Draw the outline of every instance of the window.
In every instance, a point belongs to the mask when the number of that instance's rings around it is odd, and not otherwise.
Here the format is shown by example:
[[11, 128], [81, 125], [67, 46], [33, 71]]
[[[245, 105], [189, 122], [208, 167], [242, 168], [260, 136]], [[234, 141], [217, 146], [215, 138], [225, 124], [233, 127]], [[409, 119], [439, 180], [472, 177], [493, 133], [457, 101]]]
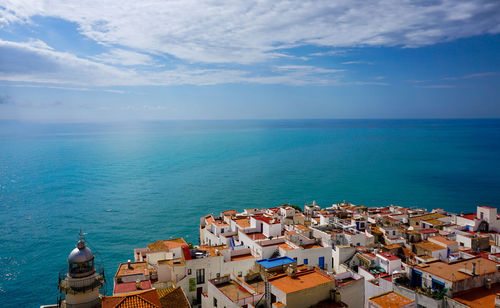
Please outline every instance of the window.
[[296, 261], [297, 261], [297, 257], [292, 258]]
[[221, 233], [224, 233], [224, 228], [222, 228], [221, 231]]
[[240, 272], [242, 271], [238, 272], [238, 277], [242, 277], [242, 272]]
[[432, 289], [439, 291], [442, 291], [444, 289], [445, 285], [443, 282], [433, 279], [432, 280]]
[[216, 307], [217, 307], [217, 300], [214, 296], [213, 301], [213, 306]]
[[483, 220], [484, 218], [484, 214], [482, 211], [480, 214], [480, 219]]
[[217, 273], [216, 276], [218, 279], [220, 277], [220, 273]]
[[196, 272], [196, 276], [197, 284], [203, 284], [205, 281], [205, 269], [197, 269]]
[[191, 275], [192, 271], [191, 269], [188, 269], [188, 275]]
[[305, 261], [303, 263], [306, 265], [308, 265], [308, 259], [307, 258], [303, 260]]

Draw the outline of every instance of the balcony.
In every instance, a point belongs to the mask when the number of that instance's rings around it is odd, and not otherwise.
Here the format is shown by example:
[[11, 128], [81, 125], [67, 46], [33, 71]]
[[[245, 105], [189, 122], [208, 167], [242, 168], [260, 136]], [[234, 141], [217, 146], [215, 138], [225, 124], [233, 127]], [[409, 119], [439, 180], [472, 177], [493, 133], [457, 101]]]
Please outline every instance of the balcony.
[[58, 289], [62, 292], [66, 294], [75, 294], [80, 293], [99, 288], [105, 283], [104, 268], [100, 268], [95, 274], [88, 278], [78, 279], [71, 279], [71, 283], [67, 275], [67, 274], [62, 272], [59, 274], [59, 278]]

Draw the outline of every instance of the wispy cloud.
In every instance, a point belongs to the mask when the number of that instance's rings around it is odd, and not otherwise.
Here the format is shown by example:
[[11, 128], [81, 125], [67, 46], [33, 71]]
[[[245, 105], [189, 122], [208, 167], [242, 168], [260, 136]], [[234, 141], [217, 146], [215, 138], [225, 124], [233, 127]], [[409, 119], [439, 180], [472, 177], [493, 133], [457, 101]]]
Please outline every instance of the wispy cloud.
[[442, 78], [445, 80], [459, 80], [470, 79], [481, 78], [498, 75], [500, 73], [498, 72], [483, 72], [481, 73], [477, 73], [471, 74], [455, 77], [448, 77]]
[[347, 65], [360, 64], [364, 64], [371, 65], [375, 64], [373, 62], [365, 61], [357, 60], [359, 61], [350, 61], [342, 62], [343, 65]]
[[[66, 52], [58, 52], [39, 42], [14, 42], [0, 40], [0, 51], [7, 63], [15, 63], [15, 65], [6, 65], [0, 68], [0, 80], [11, 82], [23, 82], [28, 87], [42, 87], [66, 90], [85, 91], [96, 91], [124, 93], [120, 90], [108, 89], [104, 87], [119, 86], [144, 86], [193, 85], [209, 85], [225, 83], [245, 83], [299, 85], [333, 85], [341, 83], [337, 74], [346, 70], [307, 65], [288, 65], [274, 66], [270, 72], [259, 74], [243, 70], [229, 69], [199, 69], [186, 66], [179, 66], [169, 69], [145, 70], [139, 73], [136, 69], [122, 66], [115, 66], [90, 59], [85, 59]], [[31, 60], [27, 62], [17, 60], [20, 56]], [[13, 86], [22, 86], [18, 84]]]
[[142, 65], [153, 65], [154, 61], [152, 57], [145, 54], [127, 50], [119, 49], [111, 49], [109, 52], [90, 57], [90, 58], [99, 62], [110, 64], [127, 66]]
[[320, 52], [310, 53], [309, 56], [314, 56], [318, 57], [323, 56], [333, 56], [346, 54], [344, 50], [328, 50], [330, 51]]
[[52, 89], [65, 90], [72, 91], [93, 92], [103, 92], [121, 94], [128, 93], [125, 91], [112, 89], [100, 88], [73, 87], [57, 86], [56, 86], [49, 84], [42, 85], [32, 84], [8, 84], [9, 87], [26, 88], [39, 88]]
[[456, 86], [455, 85], [443, 84], [434, 84], [432, 85], [417, 85], [414, 87], [418, 88], [422, 88], [439, 89], [443, 89], [456, 88]]

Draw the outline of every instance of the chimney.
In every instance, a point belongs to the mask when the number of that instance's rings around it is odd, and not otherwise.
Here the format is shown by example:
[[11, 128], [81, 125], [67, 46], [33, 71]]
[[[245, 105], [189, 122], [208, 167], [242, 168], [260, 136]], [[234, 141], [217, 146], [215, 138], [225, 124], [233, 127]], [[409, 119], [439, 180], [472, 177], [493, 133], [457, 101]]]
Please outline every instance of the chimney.
[[474, 275], [475, 277], [476, 273], [476, 262], [473, 262], [472, 265], [472, 275]]
[[485, 285], [486, 289], [491, 289], [492, 285], [492, 281], [489, 277], [487, 280], [486, 278], [486, 282]]
[[141, 290], [142, 288], [141, 280], [137, 279], [136, 282], [136, 286], [137, 290]]
[[128, 260], [128, 269], [132, 269], [131, 260]]

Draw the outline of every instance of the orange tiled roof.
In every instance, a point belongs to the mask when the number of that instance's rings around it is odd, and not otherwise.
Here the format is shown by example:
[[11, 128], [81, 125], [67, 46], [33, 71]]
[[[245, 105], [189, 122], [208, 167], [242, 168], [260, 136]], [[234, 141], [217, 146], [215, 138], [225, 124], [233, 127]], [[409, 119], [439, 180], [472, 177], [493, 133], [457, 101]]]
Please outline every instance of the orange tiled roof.
[[123, 295], [104, 297], [102, 301], [102, 308], [161, 308], [160, 300], [158, 294], [155, 290], [147, 290], [149, 291], [144, 291]]
[[190, 308], [190, 305], [184, 293], [180, 287], [172, 289], [158, 289], [157, 291], [159, 295], [162, 308]]
[[164, 243], [165, 242], [160, 240], [158, 241], [157, 241], [148, 245], [147, 246], [151, 252], [160, 251], [166, 251], [168, 250], [168, 246]]
[[183, 246], [184, 245], [188, 245], [186, 241], [182, 238], [175, 238], [177, 239], [165, 240], [164, 242], [166, 246], [170, 249], [178, 248]]

